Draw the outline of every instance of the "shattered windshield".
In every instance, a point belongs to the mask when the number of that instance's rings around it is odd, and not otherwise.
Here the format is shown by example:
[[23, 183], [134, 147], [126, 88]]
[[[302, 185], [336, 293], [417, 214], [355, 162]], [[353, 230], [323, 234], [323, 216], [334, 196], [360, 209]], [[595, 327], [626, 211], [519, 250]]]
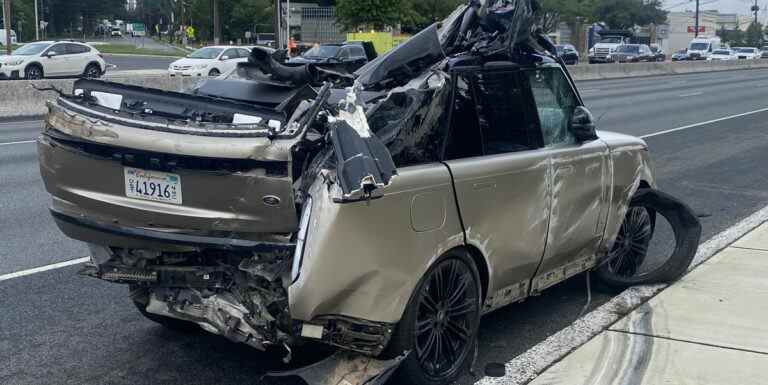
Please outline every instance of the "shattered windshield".
[[336, 57], [340, 49], [340, 46], [330, 45], [317, 45], [312, 48], [303, 54], [302, 56], [308, 58], [331, 58]]
[[205, 48], [199, 49], [187, 56], [187, 58], [194, 59], [214, 59], [218, 57], [224, 49], [222, 48], [218, 48], [209, 47]]

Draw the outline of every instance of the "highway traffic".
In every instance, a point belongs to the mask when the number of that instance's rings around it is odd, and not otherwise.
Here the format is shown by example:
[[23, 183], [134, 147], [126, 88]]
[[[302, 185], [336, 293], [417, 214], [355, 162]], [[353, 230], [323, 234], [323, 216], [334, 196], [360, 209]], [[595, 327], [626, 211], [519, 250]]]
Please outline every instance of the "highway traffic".
[[[123, 287], [77, 276], [79, 258], [89, 255], [85, 246], [62, 236], [47, 211], [49, 199], [40, 178], [34, 141], [40, 131], [41, 121], [0, 122], [0, 240], [0, 307], [0, 383], [28, 384], [47, 383], [74, 384], [89, 383], [132, 384], [173, 383], [200, 384], [237, 384], [255, 381], [268, 370], [284, 369], [280, 354], [265, 354], [202, 332], [193, 336], [184, 336], [151, 323], [133, 309]], [[683, 198], [698, 213], [703, 226], [703, 242], [768, 204], [768, 178], [762, 168], [768, 153], [768, 137], [765, 132], [768, 110], [763, 91], [768, 82], [768, 69], [583, 82], [577, 84], [587, 105], [599, 121], [597, 128], [645, 137], [653, 155], [660, 189]], [[486, 363], [508, 361], [576, 320], [586, 300], [583, 276], [579, 276], [539, 296], [500, 310], [483, 319], [480, 334], [480, 348], [476, 368], [483, 368]], [[122, 69], [142, 65], [120, 55], [107, 58]], [[320, 346], [310, 354], [297, 357], [292, 366], [304, 364], [324, 354]], [[592, 308], [612, 298], [606, 292], [593, 294]], [[160, 69], [168, 66], [165, 58], [142, 58]], [[467, 375], [458, 383], [471, 384], [478, 378]], [[72, 266], [50, 266], [71, 260]], [[45, 271], [29, 271], [43, 266]]]

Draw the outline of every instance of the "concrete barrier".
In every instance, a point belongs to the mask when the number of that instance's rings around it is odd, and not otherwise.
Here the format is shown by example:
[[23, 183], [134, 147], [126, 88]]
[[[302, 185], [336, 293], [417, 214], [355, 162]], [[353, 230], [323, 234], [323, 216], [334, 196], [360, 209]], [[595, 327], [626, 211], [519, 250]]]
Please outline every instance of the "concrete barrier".
[[[617, 64], [584, 65], [570, 66], [569, 70], [574, 79], [578, 81], [679, 74], [751, 69], [768, 68], [768, 60], [757, 60], [743, 61], [727, 61], [709, 62], [705, 61], [689, 62], [641, 63]], [[54, 80], [24, 81], [0, 81], [0, 119], [38, 118], [46, 113], [45, 100], [55, 99], [57, 95], [54, 91], [37, 91], [32, 85], [38, 88], [56, 87], [66, 93], [71, 93], [74, 79], [58, 79]], [[197, 78], [170, 78], [164, 71], [153, 70], [149, 71], [126, 71], [110, 73], [103, 79], [121, 83], [181, 92], [189, 89], [203, 79]]]
[[[65, 93], [71, 93], [75, 79], [47, 79], [43, 80], [29, 81], [24, 80], [14, 81], [0, 81], [0, 119], [12, 119], [37, 118], [48, 112], [45, 105], [46, 100], [53, 100], [59, 95], [54, 91], [40, 91], [34, 88], [56, 88]], [[103, 79], [114, 82], [160, 89], [170, 91], [177, 91], [182, 92], [191, 88], [202, 80], [198, 78], [183, 78], [179, 77], [171, 78], [167, 74], [151, 73], [124, 73], [107, 74]]]
[[667, 75], [691, 73], [698, 73], [750, 69], [768, 68], [768, 60], [742, 60], [740, 61], [701, 61], [638, 63], [579, 65], [569, 67], [569, 71], [575, 80], [595, 80], [634, 77]]

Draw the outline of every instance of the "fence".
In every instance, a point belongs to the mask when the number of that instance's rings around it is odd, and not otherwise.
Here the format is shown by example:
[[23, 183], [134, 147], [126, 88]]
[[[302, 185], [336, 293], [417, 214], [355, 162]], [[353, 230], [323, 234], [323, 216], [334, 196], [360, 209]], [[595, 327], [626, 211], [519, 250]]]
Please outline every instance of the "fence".
[[341, 27], [337, 24], [333, 7], [303, 7], [301, 11], [300, 39], [304, 42], [319, 43], [332, 43], [343, 42], [345, 39], [345, 34], [341, 31]]

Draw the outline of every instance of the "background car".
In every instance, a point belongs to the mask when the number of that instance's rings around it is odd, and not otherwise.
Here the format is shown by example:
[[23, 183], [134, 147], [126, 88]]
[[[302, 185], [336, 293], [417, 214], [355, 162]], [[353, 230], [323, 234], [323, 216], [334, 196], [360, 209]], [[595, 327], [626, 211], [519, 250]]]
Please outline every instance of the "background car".
[[657, 46], [653, 45], [649, 47], [655, 58], [655, 61], [659, 62], [663, 62], [666, 61], [666, 54]]
[[315, 45], [300, 56], [292, 58], [287, 63], [296, 64], [305, 64], [309, 63], [322, 64], [342, 64], [349, 72], [353, 72], [377, 57], [375, 50], [371, 42], [347, 42], [342, 44], [325, 44]]
[[753, 47], [734, 47], [733, 50], [737, 58], [741, 60], [753, 60], [757, 59], [761, 57], [761, 53], [757, 48]]
[[235, 68], [238, 63], [247, 62], [252, 47], [240, 46], [211, 46], [196, 50], [184, 58], [171, 63], [168, 70], [170, 76], [193, 76], [200, 77], [205, 76], [216, 77]]
[[639, 62], [645, 62], [656, 61], [656, 57], [652, 52], [648, 45], [642, 44], [626, 44], [618, 47], [615, 53], [611, 54], [610, 60], [614, 62], [624, 63]]
[[112, 27], [110, 30], [110, 36], [115, 37], [122, 37], [123, 35], [122, 31], [120, 28], [116, 27]]
[[41, 42], [29, 43], [17, 49], [9, 56], [0, 57], [0, 79], [41, 79], [45, 77], [75, 77], [80, 76], [88, 78], [97, 78], [105, 73], [107, 66], [99, 51], [87, 44], [75, 42], [45, 41]]
[[709, 61], [727, 61], [734, 60], [737, 58], [733, 50], [727, 49], [720, 49], [712, 52], [712, 54], [706, 59]]
[[682, 49], [677, 51], [671, 56], [671, 60], [674, 61], [684, 61], [689, 60], [688, 56], [687, 51], [686, 49]]
[[564, 44], [562, 45], [556, 45], [557, 53], [560, 58], [568, 65], [575, 65], [579, 63], [580, 57], [578, 52], [574, 46], [570, 44]]

